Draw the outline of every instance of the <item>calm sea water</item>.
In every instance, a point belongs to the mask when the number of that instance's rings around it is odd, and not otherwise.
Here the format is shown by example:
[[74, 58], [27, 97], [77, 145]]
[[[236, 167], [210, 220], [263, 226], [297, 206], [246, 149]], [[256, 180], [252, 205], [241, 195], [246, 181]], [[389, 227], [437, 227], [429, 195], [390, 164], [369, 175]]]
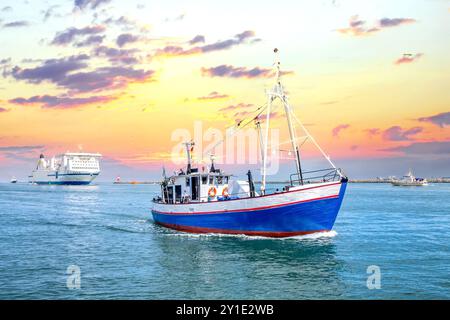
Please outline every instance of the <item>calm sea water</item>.
[[[319, 299], [450, 299], [450, 185], [438, 184], [420, 188], [395, 187], [385, 184], [350, 184], [334, 231], [323, 235], [281, 239], [252, 238], [243, 236], [190, 235], [168, 230], [153, 224], [150, 213], [151, 199], [158, 191], [158, 186], [101, 184], [89, 186], [36, 186], [24, 184], [0, 184], [0, 299], [231, 299]], [[371, 265], [379, 266], [381, 273], [381, 289], [368, 290], [367, 285], [367, 268]], [[74, 264], [80, 268], [80, 289], [67, 289], [67, 267]]]

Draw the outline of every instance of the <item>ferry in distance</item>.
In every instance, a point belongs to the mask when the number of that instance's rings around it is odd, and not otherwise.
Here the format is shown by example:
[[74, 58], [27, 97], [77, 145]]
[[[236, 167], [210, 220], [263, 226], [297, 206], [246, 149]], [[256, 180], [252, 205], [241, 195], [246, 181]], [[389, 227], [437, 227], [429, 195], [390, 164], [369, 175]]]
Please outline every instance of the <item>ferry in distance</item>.
[[[332, 230], [343, 200], [348, 180], [342, 171], [335, 166], [293, 112], [280, 78], [280, 63], [276, 61], [276, 76], [274, 86], [267, 93], [267, 103], [264, 108], [245, 122], [239, 121], [236, 125], [236, 132], [252, 122], [259, 131], [261, 154], [261, 169], [262, 181], [260, 190], [256, 190], [251, 171], [247, 172], [247, 180], [236, 180], [234, 176], [216, 167], [214, 163], [214, 155], [210, 155], [211, 161], [209, 169], [196, 167], [192, 162], [192, 153], [195, 142], [186, 142], [187, 168], [168, 178], [164, 169], [161, 185], [161, 195], [153, 199], [152, 213], [154, 222], [162, 226], [185, 232], [198, 233], [241, 234], [251, 236], [288, 237]], [[267, 189], [266, 178], [268, 159], [268, 138], [270, 118], [272, 113], [272, 102], [277, 99], [281, 100], [290, 136], [291, 151], [295, 158], [295, 172], [290, 175], [289, 183], [285, 184], [281, 191]], [[306, 138], [314, 144], [330, 164], [331, 168], [312, 171], [303, 170], [301, 164], [300, 151], [293, 121], [294, 119], [305, 134]], [[259, 116], [265, 117], [265, 134], [262, 135]]]
[[97, 153], [89, 153], [79, 152], [75, 153], [67, 152], [66, 153], [52, 157], [50, 160], [46, 160], [43, 154], [41, 154], [36, 167], [28, 178], [29, 178], [29, 183], [36, 184], [67, 185], [89, 185], [100, 173], [100, 166], [99, 159], [101, 158], [101, 154]]

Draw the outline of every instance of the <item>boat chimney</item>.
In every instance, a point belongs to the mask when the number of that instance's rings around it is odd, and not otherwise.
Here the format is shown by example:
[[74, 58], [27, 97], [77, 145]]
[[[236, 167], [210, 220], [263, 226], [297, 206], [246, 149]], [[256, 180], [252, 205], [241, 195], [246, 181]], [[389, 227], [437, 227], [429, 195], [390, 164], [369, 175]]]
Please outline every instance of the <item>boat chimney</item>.
[[216, 171], [214, 164], [214, 155], [211, 155], [210, 157], [211, 163], [210, 172], [213, 173]]
[[191, 153], [193, 152], [194, 144], [195, 146], [194, 142], [190, 141], [192, 142], [188, 142], [184, 143], [186, 147], [186, 151], [187, 159], [188, 163], [187, 164], [186, 174], [190, 174], [192, 170], [191, 165], [191, 160], [192, 158]]
[[248, 180], [250, 191], [250, 197], [255, 197], [255, 188], [253, 180], [251, 171], [249, 169], [247, 173], [248, 179]]

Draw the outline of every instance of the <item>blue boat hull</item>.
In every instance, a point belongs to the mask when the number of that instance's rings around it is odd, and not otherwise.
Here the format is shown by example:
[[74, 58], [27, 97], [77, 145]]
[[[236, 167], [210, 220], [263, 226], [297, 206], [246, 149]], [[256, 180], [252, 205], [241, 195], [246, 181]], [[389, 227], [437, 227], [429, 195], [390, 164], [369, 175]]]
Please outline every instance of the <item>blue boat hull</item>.
[[347, 183], [343, 182], [340, 187], [339, 194], [335, 197], [319, 199], [269, 208], [264, 208], [260, 210], [250, 210], [240, 211], [198, 214], [179, 214], [163, 213], [158, 211], [152, 210], [153, 219], [156, 223], [166, 227], [182, 231], [198, 233], [214, 233], [255, 235], [273, 237], [285, 237], [327, 231], [332, 229], [341, 205], [345, 192]]

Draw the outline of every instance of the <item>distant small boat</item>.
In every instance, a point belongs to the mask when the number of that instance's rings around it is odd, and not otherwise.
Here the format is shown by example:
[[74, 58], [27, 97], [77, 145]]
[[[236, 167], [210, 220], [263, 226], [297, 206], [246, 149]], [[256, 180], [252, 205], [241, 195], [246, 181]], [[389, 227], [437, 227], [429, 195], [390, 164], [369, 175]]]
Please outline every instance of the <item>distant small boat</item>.
[[391, 180], [391, 184], [395, 186], [424, 186], [428, 185], [428, 181], [425, 179], [421, 178], [417, 178], [413, 175], [411, 170], [409, 170], [409, 172], [405, 175], [404, 175], [402, 179], [393, 179]]
[[10, 181], [10, 183], [16, 183], [19, 181], [14, 177], [12, 177]]

